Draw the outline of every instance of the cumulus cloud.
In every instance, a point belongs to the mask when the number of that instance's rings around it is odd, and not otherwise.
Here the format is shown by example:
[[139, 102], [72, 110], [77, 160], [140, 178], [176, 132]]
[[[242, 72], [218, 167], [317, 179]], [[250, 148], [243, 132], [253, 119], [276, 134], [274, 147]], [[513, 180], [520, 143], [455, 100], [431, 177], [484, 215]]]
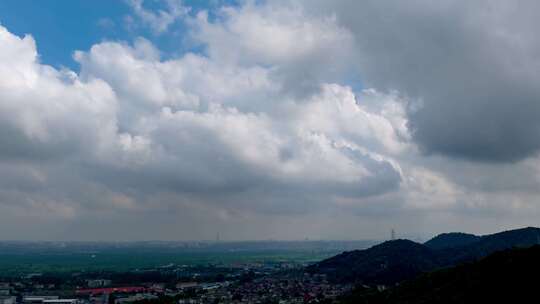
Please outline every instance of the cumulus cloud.
[[[171, 206], [170, 199], [160, 201], [153, 199], [164, 195], [233, 212], [242, 212], [305, 213], [309, 209], [333, 204], [334, 197], [367, 197], [398, 190], [402, 178], [399, 165], [391, 156], [408, 147], [402, 137], [404, 113], [396, 96], [383, 95], [384, 103], [375, 107], [362, 104], [350, 87], [320, 83], [312, 96], [292, 97], [281, 91], [282, 84], [271, 76], [278, 63], [237, 63], [192, 53], [170, 60], [161, 60], [158, 50], [147, 40], [137, 39], [133, 45], [108, 41], [94, 45], [90, 50], [75, 52], [75, 58], [81, 65], [81, 74], [57, 69], [39, 63], [35, 44], [31, 36], [20, 38], [2, 28], [3, 74], [16, 76], [3, 78], [1, 112], [3, 116], [2, 155], [23, 158], [31, 167], [12, 165], [24, 177], [26, 170], [36, 170], [41, 159], [50, 158], [48, 165], [40, 168], [44, 175], [53, 177], [54, 182], [46, 178], [40, 180], [44, 188], [59, 189], [64, 181], [67, 190], [55, 191], [20, 192], [2, 197], [12, 207], [31, 203], [28, 208], [43, 208], [69, 219], [97, 212], [90, 210], [107, 208], [136, 212], [150, 208], [188, 208], [181, 204]], [[360, 99], [378, 98], [375, 91], [362, 92]], [[14, 183], [6, 181], [1, 188], [5, 189]], [[80, 198], [75, 193], [83, 189]], [[90, 198], [99, 193], [99, 199]]]
[[74, 72], [55, 69], [39, 64], [34, 39], [30, 36], [20, 38], [8, 32], [6, 28], [0, 27], [0, 62], [0, 72], [4, 75], [0, 80], [0, 111], [2, 135], [0, 139], [0, 153], [6, 157], [21, 158], [27, 157], [36, 158], [62, 157], [68, 154], [85, 154], [84, 144], [90, 144], [98, 147], [103, 143], [110, 141], [110, 137], [115, 131], [116, 100], [113, 92], [107, 84], [100, 80], [81, 82]]
[[[350, 227], [382, 231], [396, 224], [418, 233], [441, 222], [447, 227], [460, 223], [456, 218], [515, 215], [506, 226], [535, 219], [534, 207], [538, 194], [537, 127], [536, 38], [529, 34], [534, 15], [500, 2], [490, 2], [490, 10], [479, 4], [463, 5], [414, 1], [407, 4], [373, 1], [249, 2], [191, 13], [181, 2], [166, 1], [166, 9], [156, 10], [141, 1], [129, 1], [137, 19], [161, 34], [181, 19], [190, 38], [200, 45], [200, 50], [164, 57], [158, 47], [142, 36], [130, 42], [104, 41], [73, 54], [81, 70], [57, 69], [40, 62], [36, 43], [30, 35], [19, 37], [0, 26], [0, 176], [0, 219], [13, 217], [37, 219], [31, 223], [45, 227], [43, 234], [21, 233], [36, 238], [94, 238], [90, 226], [102, 231], [114, 230], [107, 238], [178, 238], [177, 231], [182, 230], [181, 238], [204, 238], [225, 227], [240, 238], [302, 238], [309, 230], [325, 236], [365, 237]], [[137, 228], [140, 217], [163, 226], [142, 231]], [[329, 214], [343, 220], [335, 229], [328, 220]], [[483, 230], [497, 225], [481, 221]], [[8, 219], [3, 225], [17, 225]], [[520, 15], [519, 22], [510, 21]]]
[[318, 89], [318, 84], [336, 79], [348, 68], [347, 59], [352, 53], [353, 37], [347, 29], [339, 26], [336, 22], [335, 16], [310, 17], [306, 15], [302, 6], [293, 4], [283, 5], [274, 5], [270, 3], [259, 5], [249, 1], [244, 5], [237, 7], [223, 7], [218, 12], [218, 18], [213, 21], [209, 21], [208, 12], [204, 11], [200, 12], [190, 21], [193, 39], [204, 44], [209, 57], [218, 61], [246, 65], [260, 65], [273, 67], [272, 76], [280, 81], [284, 90], [299, 95], [309, 94]]

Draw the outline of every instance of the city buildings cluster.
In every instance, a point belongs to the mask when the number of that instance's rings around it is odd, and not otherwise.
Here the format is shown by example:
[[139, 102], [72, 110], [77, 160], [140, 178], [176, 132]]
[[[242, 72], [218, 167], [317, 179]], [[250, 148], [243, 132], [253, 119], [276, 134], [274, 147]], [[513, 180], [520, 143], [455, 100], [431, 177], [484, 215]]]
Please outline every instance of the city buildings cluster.
[[322, 275], [311, 275], [303, 272], [302, 267], [288, 264], [276, 265], [263, 264], [235, 265], [230, 267], [226, 275], [215, 275], [222, 272], [223, 266], [216, 267], [210, 266], [203, 269], [193, 267], [159, 268], [154, 271], [172, 272], [177, 274], [173, 281], [165, 282], [159, 279], [155, 281], [139, 282], [132, 284], [121, 284], [109, 278], [97, 278], [83, 279], [86, 274], [74, 273], [62, 279], [42, 279], [39, 274], [28, 275], [18, 278], [12, 278], [0, 283], [0, 304], [124, 304], [133, 303], [137, 304], [166, 303], [189, 304], [246, 304], [250, 303], [259, 304], [274, 303], [278, 304], [297, 303], [333, 303], [342, 295], [350, 291], [352, 286], [332, 284]]

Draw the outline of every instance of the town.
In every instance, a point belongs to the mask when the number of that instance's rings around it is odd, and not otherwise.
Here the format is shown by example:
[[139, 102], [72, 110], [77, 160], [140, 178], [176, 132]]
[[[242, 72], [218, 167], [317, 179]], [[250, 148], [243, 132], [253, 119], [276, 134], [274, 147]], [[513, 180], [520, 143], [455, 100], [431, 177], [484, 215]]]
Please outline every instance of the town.
[[223, 265], [177, 265], [171, 264], [149, 269], [137, 269], [127, 272], [80, 272], [51, 274], [41, 273], [31, 273], [16, 277], [2, 278], [0, 282], [0, 304], [111, 304], [134, 303], [168, 303], [189, 304], [224, 303], [332, 303], [352, 289], [351, 285], [330, 284], [324, 275], [314, 275], [304, 272], [305, 263], [250, 263]]

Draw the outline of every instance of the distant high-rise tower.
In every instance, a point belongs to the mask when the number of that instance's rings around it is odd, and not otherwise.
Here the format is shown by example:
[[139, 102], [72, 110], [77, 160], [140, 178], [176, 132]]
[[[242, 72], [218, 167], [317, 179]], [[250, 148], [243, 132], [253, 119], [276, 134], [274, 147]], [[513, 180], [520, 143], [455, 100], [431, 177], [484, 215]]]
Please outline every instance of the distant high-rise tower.
[[217, 232], [216, 237], [216, 242], [220, 242], [220, 234], [221, 233]]
[[396, 234], [394, 229], [392, 227], [391, 232], [391, 240], [395, 240], [396, 238]]

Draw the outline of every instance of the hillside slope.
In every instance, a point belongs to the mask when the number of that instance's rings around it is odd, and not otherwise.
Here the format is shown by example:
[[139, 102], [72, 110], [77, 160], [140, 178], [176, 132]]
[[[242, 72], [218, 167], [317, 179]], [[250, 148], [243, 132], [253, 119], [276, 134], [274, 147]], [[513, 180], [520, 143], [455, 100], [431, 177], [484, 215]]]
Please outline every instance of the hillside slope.
[[424, 245], [407, 240], [397, 240], [393, 241], [388, 241], [365, 250], [359, 250], [346, 252], [318, 263], [308, 268], [308, 271], [318, 273], [325, 273], [331, 281], [338, 282], [347, 282], [358, 281], [373, 284], [384, 284], [395, 283], [407, 279], [413, 278], [419, 273], [433, 269], [438, 266], [439, 262], [435, 253]]
[[537, 298], [537, 286], [536, 277], [540, 270], [540, 245], [524, 249], [511, 249], [493, 254], [476, 262], [468, 263], [452, 268], [441, 270], [424, 275], [383, 292], [377, 292], [371, 289], [357, 290], [357, 292], [344, 299], [341, 303], [400, 304], [436, 303], [529, 303], [533, 299]]
[[431, 249], [436, 250], [444, 249], [453, 248], [469, 245], [480, 240], [482, 237], [471, 234], [456, 232], [450, 233], [445, 233], [438, 235], [430, 240], [424, 243], [424, 245]]
[[438, 251], [437, 256], [438, 254], [441, 266], [453, 266], [465, 262], [473, 261], [486, 256], [492, 253], [499, 251], [516, 247], [529, 247], [533, 245], [540, 244], [540, 228], [529, 227], [525, 228], [506, 231], [489, 235], [482, 236], [478, 241], [463, 246], [445, 249]]
[[407, 279], [411, 279], [424, 272], [432, 271], [441, 268], [451, 267], [466, 262], [474, 261], [495, 252], [516, 247], [529, 247], [540, 243], [540, 229], [529, 227], [478, 237], [474, 237], [454, 234], [438, 236], [425, 244], [421, 244], [406, 240], [388, 241], [364, 250], [357, 250], [343, 253], [310, 266], [306, 268], [308, 272], [326, 274], [332, 282], [351, 282], [370, 285], [378, 284], [391, 285]]

